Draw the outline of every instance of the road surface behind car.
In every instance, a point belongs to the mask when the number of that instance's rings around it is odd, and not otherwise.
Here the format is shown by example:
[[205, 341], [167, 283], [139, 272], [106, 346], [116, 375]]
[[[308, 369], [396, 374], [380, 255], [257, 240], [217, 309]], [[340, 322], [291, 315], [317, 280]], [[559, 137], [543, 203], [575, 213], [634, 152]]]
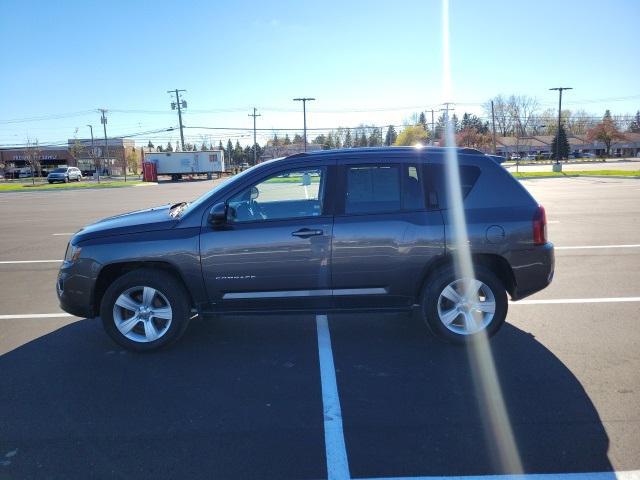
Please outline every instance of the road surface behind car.
[[[4, 213], [0, 245], [0, 478], [346, 478], [367, 478], [501, 474], [494, 445], [486, 441], [485, 423], [478, 407], [479, 387], [464, 349], [442, 344], [429, 337], [419, 319], [403, 314], [273, 315], [194, 319], [183, 340], [170, 349], [148, 355], [136, 355], [117, 348], [103, 332], [99, 320], [70, 317], [59, 310], [54, 289], [58, 265], [71, 234], [88, 222], [121, 212], [192, 199], [213, 186], [206, 181], [126, 189], [0, 194], [0, 207]], [[556, 276], [551, 287], [509, 308], [508, 323], [491, 342], [498, 378], [521, 461], [527, 473], [568, 473], [640, 470], [640, 214], [640, 180], [569, 178], [528, 180], [522, 182], [547, 209], [549, 237], [556, 245]]]

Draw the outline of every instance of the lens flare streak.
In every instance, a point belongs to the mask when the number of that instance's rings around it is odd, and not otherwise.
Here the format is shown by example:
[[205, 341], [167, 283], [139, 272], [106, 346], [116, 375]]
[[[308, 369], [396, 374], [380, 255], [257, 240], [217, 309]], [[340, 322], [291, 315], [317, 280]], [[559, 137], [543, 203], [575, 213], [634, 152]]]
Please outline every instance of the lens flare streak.
[[[516, 444], [495, 365], [488, 336], [485, 330], [479, 330], [467, 344], [467, 350], [479, 408], [483, 419], [488, 448], [493, 454], [502, 473], [519, 474], [523, 473], [523, 466]], [[463, 201], [454, 131], [449, 118], [448, 103], [444, 112], [445, 122], [445, 155], [448, 192], [448, 223], [450, 227], [449, 238], [453, 240], [452, 252], [456, 277], [463, 280], [462, 294], [467, 302], [477, 304], [479, 300], [477, 291], [472, 287], [475, 276]], [[442, 86], [443, 100], [449, 102], [452, 98], [452, 88], [450, 64], [449, 0], [442, 0], [443, 82]], [[480, 320], [478, 311], [466, 317], [476, 325], [467, 325], [467, 330], [474, 331]]]

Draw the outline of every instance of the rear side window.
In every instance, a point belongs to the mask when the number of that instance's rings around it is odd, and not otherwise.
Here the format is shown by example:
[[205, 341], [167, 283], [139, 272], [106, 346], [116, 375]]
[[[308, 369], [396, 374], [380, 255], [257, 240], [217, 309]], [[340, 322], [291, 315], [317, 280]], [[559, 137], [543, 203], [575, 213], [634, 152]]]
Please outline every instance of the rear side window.
[[399, 165], [362, 165], [346, 166], [345, 171], [345, 214], [369, 214], [421, 210], [425, 208], [425, 200], [423, 184], [423, 171], [416, 165]]
[[[429, 164], [424, 167], [427, 189], [429, 208], [447, 208], [446, 204], [447, 200], [447, 188], [446, 166], [439, 164]], [[459, 172], [461, 187], [461, 191], [463, 199], [467, 197], [475, 185], [481, 173], [480, 168], [475, 166], [465, 165], [459, 166]]]
[[346, 187], [345, 214], [373, 213], [392, 212], [401, 210], [400, 166], [352, 166], [347, 168], [346, 175]]

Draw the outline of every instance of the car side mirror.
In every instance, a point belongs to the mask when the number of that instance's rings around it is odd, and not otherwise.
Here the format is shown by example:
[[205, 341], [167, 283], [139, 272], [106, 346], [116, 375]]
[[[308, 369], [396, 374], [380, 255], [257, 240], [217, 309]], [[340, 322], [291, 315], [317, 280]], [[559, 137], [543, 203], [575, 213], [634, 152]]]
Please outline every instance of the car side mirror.
[[221, 225], [226, 223], [227, 219], [228, 207], [226, 203], [222, 202], [214, 205], [210, 210], [208, 216], [208, 222], [213, 225]]

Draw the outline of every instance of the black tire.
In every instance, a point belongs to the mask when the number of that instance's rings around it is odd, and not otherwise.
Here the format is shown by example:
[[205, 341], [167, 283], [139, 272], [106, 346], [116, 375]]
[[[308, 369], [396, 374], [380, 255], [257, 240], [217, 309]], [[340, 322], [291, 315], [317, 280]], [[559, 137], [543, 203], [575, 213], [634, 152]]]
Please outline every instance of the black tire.
[[69, 177], [65, 177], [64, 179], [64, 183], [68, 183], [69, 181]]
[[[146, 352], [168, 346], [179, 339], [187, 328], [191, 314], [191, 308], [189, 296], [183, 284], [169, 273], [156, 269], [144, 268], [129, 272], [117, 278], [107, 289], [101, 301], [100, 312], [104, 328], [111, 338], [119, 345], [127, 349], [138, 352]], [[171, 322], [166, 332], [156, 340], [146, 342], [133, 340], [125, 336], [117, 327], [114, 318], [114, 310], [115, 302], [122, 293], [134, 287], [150, 287], [161, 293], [166, 299], [172, 310]]]
[[[439, 339], [456, 344], [464, 344], [474, 340], [480, 333], [465, 334], [457, 333], [447, 328], [441, 320], [438, 311], [438, 304], [441, 294], [446, 287], [457, 279], [453, 267], [445, 267], [433, 273], [426, 281], [422, 295], [422, 313], [423, 319], [431, 332]], [[489, 337], [493, 336], [505, 322], [508, 308], [508, 302], [506, 290], [499, 278], [490, 270], [482, 266], [474, 266], [475, 277], [489, 288], [495, 299], [495, 311], [493, 317], [483, 330]]]

